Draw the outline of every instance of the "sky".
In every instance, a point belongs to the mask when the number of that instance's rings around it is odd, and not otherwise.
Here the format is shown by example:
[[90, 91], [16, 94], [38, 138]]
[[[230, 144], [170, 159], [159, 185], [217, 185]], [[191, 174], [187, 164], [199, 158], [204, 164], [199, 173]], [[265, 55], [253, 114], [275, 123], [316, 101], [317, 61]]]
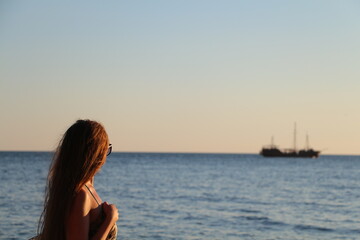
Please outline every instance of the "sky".
[[297, 148], [305, 147], [306, 133], [310, 139], [310, 145], [326, 154], [360, 154], [360, 1], [307, 0], [303, 1], [231, 1], [191, 0], [177, 1], [162, 0], [146, 1], [15, 1], [0, 1], [0, 150], [23, 151], [53, 151], [65, 130], [78, 119], [91, 119], [101, 122], [108, 132], [114, 151], [147, 152], [258, 153], [263, 145], [269, 144], [272, 136], [279, 148], [293, 147], [294, 122], [297, 126]]

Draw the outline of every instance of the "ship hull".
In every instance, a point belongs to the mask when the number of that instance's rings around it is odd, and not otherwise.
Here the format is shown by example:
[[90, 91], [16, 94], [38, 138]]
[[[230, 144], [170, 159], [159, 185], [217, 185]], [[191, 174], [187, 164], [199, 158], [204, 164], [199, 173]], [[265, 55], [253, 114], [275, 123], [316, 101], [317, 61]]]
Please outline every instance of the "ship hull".
[[312, 149], [306, 149], [298, 151], [282, 151], [276, 148], [263, 148], [260, 153], [262, 156], [267, 157], [282, 157], [301, 158], [315, 158], [319, 157], [320, 151], [316, 151]]

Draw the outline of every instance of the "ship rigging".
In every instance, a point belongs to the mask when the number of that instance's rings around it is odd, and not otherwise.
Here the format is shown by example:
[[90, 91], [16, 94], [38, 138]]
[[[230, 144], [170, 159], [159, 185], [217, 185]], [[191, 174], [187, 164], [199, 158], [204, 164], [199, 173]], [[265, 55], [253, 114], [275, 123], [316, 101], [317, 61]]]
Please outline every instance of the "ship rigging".
[[294, 129], [294, 144], [292, 149], [284, 149], [280, 150], [274, 143], [274, 139], [272, 136], [271, 143], [269, 146], [264, 146], [260, 152], [261, 155], [265, 157], [288, 157], [307, 158], [315, 158], [319, 157], [320, 151], [319, 151], [312, 149], [309, 145], [309, 138], [307, 134], [306, 137], [306, 147], [303, 149], [297, 150], [296, 141], [297, 139], [296, 124], [295, 122]]

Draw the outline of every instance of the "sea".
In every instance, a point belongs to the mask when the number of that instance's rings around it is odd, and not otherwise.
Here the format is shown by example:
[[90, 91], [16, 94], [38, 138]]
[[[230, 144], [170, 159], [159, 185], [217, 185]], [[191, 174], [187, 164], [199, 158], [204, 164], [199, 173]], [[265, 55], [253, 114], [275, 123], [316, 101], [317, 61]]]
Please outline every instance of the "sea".
[[[195, 240], [210, 239], [277, 240], [360, 239], [360, 156], [345, 156], [323, 155], [316, 159], [274, 158], [264, 158], [255, 154], [203, 154], [181, 153], [112, 153], [101, 170], [96, 176], [94, 185], [102, 199], [117, 206], [120, 213], [118, 224], [118, 239], [138, 239], [161, 240], [180, 239]], [[52, 156], [52, 152], [0, 152], [0, 239], [28, 239], [36, 234], [38, 220], [42, 210], [46, 179]]]

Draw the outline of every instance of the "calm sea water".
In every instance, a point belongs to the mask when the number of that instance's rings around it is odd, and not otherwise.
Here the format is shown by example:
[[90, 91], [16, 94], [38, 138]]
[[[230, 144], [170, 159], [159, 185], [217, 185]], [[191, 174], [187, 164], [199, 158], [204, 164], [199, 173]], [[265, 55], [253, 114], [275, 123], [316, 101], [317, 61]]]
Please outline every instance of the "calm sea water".
[[[102, 199], [117, 205], [121, 214], [118, 224], [119, 230], [119, 239], [280, 239], [286, 240], [307, 239], [360, 239], [360, 156], [322, 156], [317, 159], [267, 159], [256, 155], [192, 154], [118, 153], [113, 153], [95, 179], [95, 186]], [[27, 239], [35, 234], [38, 220], [41, 210], [46, 177], [52, 153], [22, 152], [0, 152], [0, 239]]]

